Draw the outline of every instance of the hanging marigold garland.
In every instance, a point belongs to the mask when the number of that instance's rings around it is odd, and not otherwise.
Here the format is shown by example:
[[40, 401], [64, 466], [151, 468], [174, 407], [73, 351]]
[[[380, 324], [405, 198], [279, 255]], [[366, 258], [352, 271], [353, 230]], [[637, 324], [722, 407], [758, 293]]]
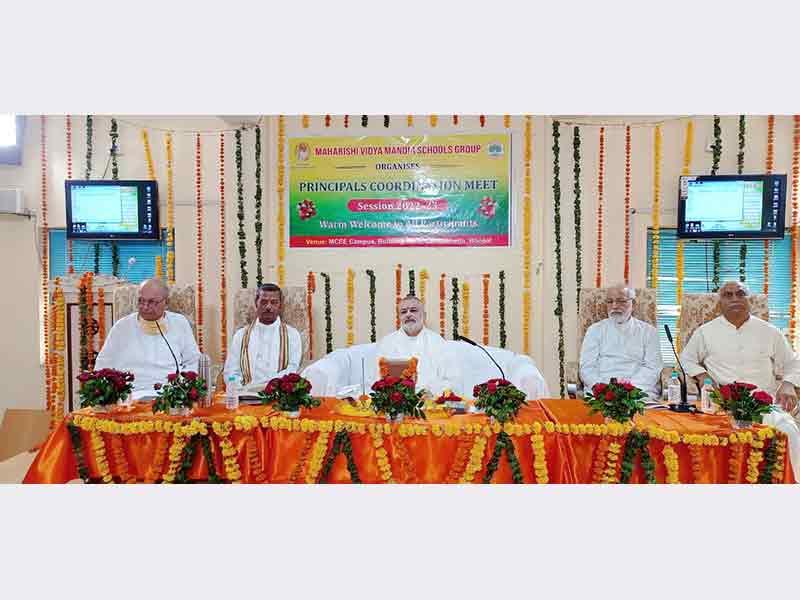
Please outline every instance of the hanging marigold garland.
[[326, 353], [333, 352], [332, 320], [331, 317], [331, 294], [330, 277], [327, 273], [321, 272], [320, 275], [324, 280], [324, 307], [325, 321], [326, 343]]
[[624, 200], [625, 222], [623, 279], [626, 284], [630, 284], [630, 249], [631, 227], [631, 208], [630, 204], [631, 198], [631, 125], [626, 125], [625, 132], [625, 185]]
[[[683, 294], [684, 272], [684, 242], [681, 238], [676, 241], [676, 303], [678, 307], [678, 319], [680, 316]], [[693, 134], [694, 128], [692, 119], [686, 123], [686, 129], [683, 154], [683, 161], [681, 174], [687, 177], [690, 173], [692, 156], [693, 138]], [[681, 334], [679, 330], [676, 333], [676, 338], [675, 343], [677, 352], [680, 352], [681, 344]]]
[[482, 277], [482, 341], [484, 345], [489, 345], [489, 296], [490, 274], [484, 273]]
[[90, 273], [83, 273], [79, 279], [78, 292], [79, 324], [79, 367], [81, 371], [85, 371], [89, 370], [88, 338], [89, 324], [89, 312], [87, 300], [87, 278]]
[[652, 247], [650, 288], [657, 289], [658, 284], [659, 258], [660, 246], [660, 205], [661, 183], [661, 148], [662, 144], [661, 129], [661, 125], [656, 125], [654, 132], [654, 151], [653, 155], [654, 167], [653, 192], [652, 223]]
[[413, 125], [413, 115], [407, 115], [406, 121], [407, 123], [407, 127], [412, 127]]
[[604, 471], [609, 441], [604, 435], [599, 440], [594, 452], [594, 457], [592, 471], [592, 483], [602, 483], [603, 481]]
[[309, 484], [316, 483], [323, 464], [324, 459], [327, 453], [329, 438], [329, 432], [321, 430], [314, 444], [309, 462], [305, 480]]
[[375, 305], [376, 287], [376, 278], [374, 270], [368, 269], [367, 268], [366, 273], [369, 279], [370, 314], [370, 340], [372, 343], [376, 342], [376, 309]]
[[401, 297], [401, 288], [402, 266], [401, 264], [397, 264], [395, 271], [395, 329], [399, 329], [400, 325], [399, 305]]
[[409, 269], [408, 274], [408, 294], [411, 295], [416, 296], [416, 284], [415, 269]]
[[41, 269], [40, 289], [42, 308], [42, 317], [44, 340], [45, 367], [44, 371], [45, 383], [45, 403], [48, 408], [52, 406], [52, 394], [50, 364], [50, 343], [49, 304], [50, 300], [49, 289], [49, 237], [48, 214], [48, 200], [47, 139], [46, 135], [47, 117], [41, 114], [40, 119], [40, 162], [41, 176], [40, 199], [40, 220], [41, 260], [42, 264]]
[[[285, 126], [285, 119], [282, 115], [278, 117], [277, 154], [278, 165], [277, 170], [277, 225], [278, 231], [277, 240], [278, 246], [277, 250], [278, 266], [278, 285], [282, 287], [285, 285], [285, 223], [284, 200], [284, 190], [285, 168], [284, 164]], [[259, 285], [261, 283], [259, 275]]]
[[55, 360], [53, 394], [51, 420], [51, 431], [63, 421], [64, 417], [65, 389], [65, 301], [60, 279], [56, 277], [53, 298], [53, 312], [55, 319], [55, 327], [53, 343], [53, 352]]
[[603, 196], [604, 192], [605, 143], [604, 127], [600, 127], [599, 138], [598, 184], [597, 182], [598, 194], [597, 219], [597, 240], [596, 263], [595, 285], [596, 289], [602, 287], [603, 253], [604, 200]]
[[346, 344], [348, 348], [354, 344], [354, 314], [355, 292], [354, 284], [355, 274], [352, 268], [348, 268], [346, 274], [346, 326], [347, 330], [346, 335]]
[[463, 335], [470, 338], [470, 296], [471, 290], [469, 282], [465, 280], [462, 284], [462, 328]]
[[471, 449], [466, 467], [459, 483], [471, 483], [476, 475], [481, 469], [487, 445], [488, 438], [484, 435], [476, 435]]
[[93, 120], [92, 115], [86, 115], [86, 144], [85, 179], [87, 180], [91, 179], [92, 169], [93, 141]]
[[424, 306], [426, 302], [427, 283], [429, 278], [429, 274], [427, 269], [421, 269], [419, 274], [420, 288], [420, 298]]
[[198, 347], [201, 353], [204, 351], [203, 302], [204, 296], [203, 292], [204, 288], [203, 283], [204, 279], [203, 266], [203, 251], [204, 247], [203, 236], [203, 209], [202, 186], [201, 147], [201, 138], [200, 133], [196, 134], [195, 155], [195, 175], [196, 197], [196, 277], [197, 293], [196, 320], [197, 339]]
[[154, 277], [158, 279], [163, 279], [164, 274], [163, 269], [163, 265], [162, 256], [158, 255], [154, 257]]
[[453, 277], [451, 280], [452, 288], [451, 303], [452, 315], [452, 339], [456, 339], [459, 329], [459, 286], [457, 277]]
[[97, 355], [95, 341], [95, 334], [96, 336], [95, 325], [96, 321], [94, 315], [94, 309], [95, 305], [94, 298], [94, 274], [90, 272], [87, 275], [86, 299], [87, 305], [87, 340], [88, 366], [89, 370], [93, 370], [96, 356]]
[[[524, 121], [524, 139], [523, 156], [524, 162], [523, 185], [523, 221], [522, 292], [522, 354], [530, 354], [530, 337], [532, 301], [532, 283], [531, 271], [532, 249], [532, 180], [531, 175], [532, 153], [532, 119], [530, 115], [526, 115]], [[505, 274], [503, 270], [500, 282], [501, 310], [500, 321], [500, 333], [501, 347], [506, 347], [505, 314]]]
[[581, 200], [580, 174], [581, 172], [581, 160], [580, 147], [581, 143], [579, 126], [573, 127], [573, 176], [574, 206], [573, 208], [575, 245], [576, 255], [576, 311], [580, 314], [580, 291], [582, 287], [582, 248], [581, 235], [582, 229]]
[[[544, 436], [540, 433], [540, 429], [537, 428], [537, 432], [530, 436], [534, 459], [533, 464], [537, 484], [545, 484], [549, 482], [548, 470], [544, 445]], [[538, 422], [534, 425], [541, 427]]]
[[173, 146], [172, 134], [168, 132], [165, 137], [167, 168], [167, 279], [169, 285], [175, 285], [175, 263], [174, 240], [175, 215], [174, 210], [174, 191]]
[[239, 240], [238, 244], [240, 260], [240, 271], [241, 285], [242, 289], [246, 289], [248, 285], [248, 278], [246, 252], [246, 234], [244, 225], [245, 217], [243, 186], [242, 139], [242, 130], [238, 128], [235, 132], [235, 156], [237, 179], [237, 208], [238, 230], [237, 235]]
[[153, 460], [145, 475], [144, 483], [155, 483], [160, 479], [163, 472], [163, 466], [169, 450], [169, 433], [161, 433], [157, 438]]
[[556, 303], [554, 314], [558, 319], [559, 336], [558, 341], [559, 365], [559, 382], [560, 396], [565, 397], [564, 345], [563, 295], [561, 249], [561, 222], [560, 205], [561, 199], [559, 158], [560, 154], [559, 140], [560, 134], [559, 129], [560, 121], [553, 121], [552, 129], [553, 143], [552, 149], [553, 153], [553, 176], [554, 220], [556, 267]]
[[430, 125], [433, 129], [437, 126], [438, 120], [438, 116], [436, 115], [430, 115], [429, 119]]
[[[768, 115], [768, 121], [767, 144], [766, 169], [766, 174], [772, 174], [774, 163], [774, 123], [775, 119], [774, 115]], [[767, 296], [769, 292], [769, 286], [770, 254], [771, 249], [770, 240], [765, 239], [763, 243], [764, 245], [764, 263], [763, 288], [762, 292]]]
[[[263, 282], [262, 263], [262, 233], [263, 229], [262, 216], [262, 194], [261, 171], [261, 129], [259, 124], [255, 129], [255, 195], [254, 200], [255, 220], [254, 224], [255, 234], [256, 269], [256, 278], [257, 284], [260, 288]], [[283, 181], [282, 172], [279, 173], [278, 196], [279, 207], [283, 207], [282, 201]], [[284, 218], [283, 211], [279, 208], [278, 218], [278, 226], [280, 231], [283, 231]], [[279, 285], [283, 287], [282, 268], [283, 258], [279, 257], [281, 267], [279, 267]], [[282, 141], [279, 152], [279, 160], [282, 160]]]
[[136, 478], [132, 476], [129, 470], [129, 465], [125, 455], [122, 440], [122, 436], [116, 435], [112, 435], [110, 438], [112, 455], [114, 459], [114, 463], [122, 483], [129, 484], [136, 483]]
[[789, 335], [790, 344], [794, 347], [796, 342], [798, 286], [798, 240], [800, 236], [800, 219], [798, 195], [798, 179], [800, 175], [800, 115], [794, 115], [792, 167], [791, 183], [792, 213], [791, 235], [790, 282]]
[[507, 129], [511, 127], [511, 116], [507, 114], [503, 116], [503, 120], [504, 126]]
[[[72, 128], [71, 115], [67, 115], [65, 120], [66, 132], [66, 144], [67, 178], [69, 180], [73, 179], [72, 137]], [[69, 239], [67, 242], [67, 270], [70, 275], [74, 274], [73, 240]]]
[[118, 155], [118, 127], [116, 119], [112, 118], [110, 128], [111, 150], [112, 176], [112, 180], [119, 180]]
[[499, 322], [499, 329], [500, 347], [505, 349], [507, 341], [505, 311], [505, 271], [501, 270], [499, 273], [499, 295], [498, 300]]
[[313, 360], [313, 344], [314, 336], [313, 313], [313, 295], [316, 290], [316, 281], [313, 271], [309, 271], [307, 275], [306, 298], [306, 308], [309, 326], [308, 334], [309, 338], [308, 356], [309, 360]]
[[621, 446], [618, 442], [611, 442], [608, 447], [606, 466], [601, 481], [603, 483], [617, 483], [619, 478], [618, 468]]
[[105, 307], [105, 291], [103, 287], [99, 285], [97, 292], [97, 304], [98, 308], [97, 319], [97, 326], [98, 350], [102, 349], [105, 340], [106, 334]]
[[50, 382], [51, 393], [46, 402], [46, 410], [50, 413], [52, 426], [53, 420], [56, 391], [57, 381], [57, 352], [55, 351], [58, 320], [57, 314], [55, 293], [60, 284], [60, 278], [56, 277], [54, 281], [54, 290], [52, 294], [49, 294], [49, 317], [50, 321], [49, 328], [50, 337], [49, 342], [50, 353], [45, 356], [45, 376]]
[[666, 473], [666, 478], [665, 482], [668, 484], [675, 484], [680, 483], [679, 478], [679, 466], [677, 454], [670, 444], [666, 444], [662, 451], [664, 458]]
[[290, 475], [289, 482], [295, 484], [301, 483], [306, 466], [315, 442], [314, 432], [308, 432], [305, 437], [305, 441], [297, 462]]
[[151, 149], [149, 141], [148, 131], [144, 128], [141, 132], [141, 137], [143, 145], [145, 157], [148, 173], [148, 178], [151, 180], [155, 180], [156, 178]]
[[226, 213], [225, 190], [225, 135], [222, 131], [219, 136], [219, 235], [220, 265], [219, 269], [220, 281], [220, 347], [221, 359], [224, 363], [227, 356], [227, 283], [226, 266], [227, 262], [226, 251]]
[[445, 284], [446, 274], [442, 273], [440, 276], [439, 287], [439, 332], [441, 337], [445, 336], [446, 321], [445, 312], [445, 301], [446, 297], [445, 292]]
[[372, 438], [378, 469], [381, 475], [381, 479], [387, 483], [394, 483], [391, 465], [388, 456], [386, 449], [384, 448], [382, 428], [373, 424], [369, 424], [369, 432]]
[[301, 122], [302, 122], [302, 126], [305, 130], [309, 127], [310, 123], [310, 119], [308, 115], [302, 115]]
[[[719, 115], [714, 115], [713, 124], [714, 142], [712, 145], [712, 166], [710, 174], [713, 176], [717, 174], [721, 157], [722, 145], [720, 119]], [[721, 240], [713, 240], [713, 291], [718, 291], [720, 284], [721, 258]]]
[[108, 484], [112, 484], [113, 480], [107, 459], [104, 439], [101, 433], [96, 430], [92, 430], [90, 434], [91, 444], [96, 465], [98, 469], [102, 482]]

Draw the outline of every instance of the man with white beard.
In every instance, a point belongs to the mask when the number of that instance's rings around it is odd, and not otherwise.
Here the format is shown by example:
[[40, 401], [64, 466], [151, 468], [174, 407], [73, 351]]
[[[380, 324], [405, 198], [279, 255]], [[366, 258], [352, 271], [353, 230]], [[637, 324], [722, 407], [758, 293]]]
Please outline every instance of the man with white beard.
[[658, 386], [662, 365], [658, 333], [655, 327], [632, 316], [635, 299], [635, 290], [622, 284], [607, 288], [606, 301], [608, 318], [597, 322], [589, 327], [584, 337], [580, 355], [580, 376], [585, 388], [590, 389], [597, 383], [608, 383], [611, 378], [619, 380], [628, 380], [655, 400], [659, 399]]

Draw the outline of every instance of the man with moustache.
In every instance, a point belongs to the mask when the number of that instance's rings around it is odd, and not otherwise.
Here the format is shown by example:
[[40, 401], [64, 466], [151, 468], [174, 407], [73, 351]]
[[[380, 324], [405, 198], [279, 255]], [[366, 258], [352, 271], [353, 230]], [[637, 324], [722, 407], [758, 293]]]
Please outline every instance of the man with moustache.
[[255, 387], [265, 385], [270, 379], [299, 371], [302, 354], [302, 341], [298, 331], [282, 321], [280, 315], [282, 308], [282, 292], [280, 287], [272, 283], [263, 284], [256, 292], [255, 303], [257, 317], [251, 324], [236, 331], [230, 345], [224, 371], [226, 383], [232, 375], [244, 386]]
[[418, 358], [417, 371], [417, 390], [426, 390], [434, 396], [438, 396], [446, 389], [454, 389], [459, 379], [454, 361], [450, 360], [446, 342], [440, 335], [425, 327], [425, 310], [421, 301], [413, 295], [409, 295], [401, 300], [399, 307], [401, 327], [400, 329], [382, 338], [377, 345], [375, 353], [379, 362], [381, 358], [399, 360], [407, 360], [413, 357]]
[[619, 380], [628, 380], [655, 400], [659, 398], [658, 386], [662, 365], [658, 333], [655, 327], [632, 316], [635, 299], [635, 290], [621, 283], [607, 289], [606, 298], [608, 317], [591, 325], [584, 336], [580, 357], [580, 377], [586, 388], [590, 389], [597, 383], [608, 383], [611, 378]]

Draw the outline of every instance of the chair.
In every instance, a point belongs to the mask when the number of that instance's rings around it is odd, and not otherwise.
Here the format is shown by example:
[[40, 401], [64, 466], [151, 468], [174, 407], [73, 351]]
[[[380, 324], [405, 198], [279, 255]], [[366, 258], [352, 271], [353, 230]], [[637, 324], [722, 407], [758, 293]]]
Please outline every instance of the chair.
[[[179, 286], [170, 286], [166, 309], [171, 312], [179, 313], [186, 317], [190, 324], [193, 332], [196, 337], [195, 311], [196, 303], [195, 285], [190, 284]], [[115, 288], [112, 295], [113, 313], [115, 321], [135, 312], [138, 310], [138, 295], [139, 285], [127, 284]]]
[[[579, 354], [585, 334], [591, 325], [608, 317], [606, 301], [607, 288], [582, 288], [580, 294], [580, 305], [577, 336], [576, 341]], [[632, 316], [657, 327], [657, 301], [656, 290], [648, 288], [635, 288], [636, 296]], [[568, 392], [571, 397], [580, 396], [583, 392], [579, 374], [579, 361], [568, 361], [565, 366], [565, 373]]]

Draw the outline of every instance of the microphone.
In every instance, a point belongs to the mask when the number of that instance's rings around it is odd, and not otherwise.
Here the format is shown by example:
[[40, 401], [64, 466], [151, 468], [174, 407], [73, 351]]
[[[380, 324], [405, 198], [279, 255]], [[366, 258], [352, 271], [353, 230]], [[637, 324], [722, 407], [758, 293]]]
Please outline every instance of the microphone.
[[481, 349], [490, 359], [494, 364], [500, 371], [503, 379], [506, 379], [503, 370], [500, 366], [491, 355], [485, 348], [474, 341], [466, 337], [456, 333], [455, 338], [456, 341], [462, 341]]
[[155, 323], [158, 330], [162, 338], [165, 342], [172, 356], [175, 361], [176, 367], [176, 375], [180, 375], [180, 370], [179, 363], [169, 343], [163, 333], [157, 319]]
[[678, 366], [683, 374], [683, 379], [681, 382], [681, 400], [679, 404], [670, 404], [669, 408], [676, 412], [694, 412], [688, 403], [687, 380], [687, 376], [675, 348], [669, 326], [665, 322], [664, 327], [668, 340], [670, 343], [677, 361]]

